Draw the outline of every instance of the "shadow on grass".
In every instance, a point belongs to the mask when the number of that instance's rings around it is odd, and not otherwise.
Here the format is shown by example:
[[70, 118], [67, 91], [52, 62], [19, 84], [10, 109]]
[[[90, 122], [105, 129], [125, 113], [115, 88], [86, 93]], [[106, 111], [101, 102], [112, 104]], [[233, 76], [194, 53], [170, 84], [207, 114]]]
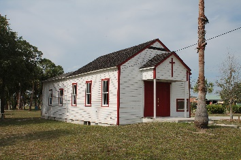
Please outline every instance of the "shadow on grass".
[[209, 124], [208, 129], [218, 129], [223, 127], [220, 126], [210, 125]]
[[62, 136], [64, 136], [72, 134], [71, 132], [63, 129], [55, 129], [57, 130], [41, 131], [35, 133], [21, 134], [15, 134], [8, 137], [9, 136], [0, 139], [0, 147], [8, 146], [13, 145], [15, 145], [19, 143], [20, 142], [25, 142], [37, 140], [36, 141], [52, 140], [58, 138]]
[[12, 118], [1, 120], [0, 121], [0, 127], [8, 126], [12, 126], [16, 125], [17, 126], [26, 125], [33, 124], [48, 123], [60, 123], [59, 121], [49, 120], [44, 119], [39, 117], [34, 117], [32, 118]]

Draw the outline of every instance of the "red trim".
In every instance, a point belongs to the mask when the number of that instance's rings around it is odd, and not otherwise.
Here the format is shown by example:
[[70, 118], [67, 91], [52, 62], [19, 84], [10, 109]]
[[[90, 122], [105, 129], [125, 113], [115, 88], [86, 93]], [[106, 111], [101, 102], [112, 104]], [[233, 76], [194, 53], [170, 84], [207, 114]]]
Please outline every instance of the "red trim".
[[183, 60], [174, 52], [173, 51], [170, 55], [154, 66], [156, 67], [166, 60], [173, 55], [174, 56], [186, 67], [189, 72], [192, 70], [183, 62]]
[[63, 100], [64, 94], [64, 90], [65, 89], [61, 88], [59, 90], [59, 96], [60, 94], [61, 89], [63, 92], [62, 99], [62, 103], [61, 105], [59, 99], [58, 102], [59, 106], [63, 106]]
[[[86, 85], [85, 96], [85, 107], [91, 107], [92, 103], [92, 81], [86, 81]], [[86, 95], [87, 97], [86, 93], [87, 87], [87, 83], [90, 83], [90, 104], [86, 104]]]
[[171, 51], [158, 39], [155, 40], [147, 46], [141, 50], [130, 57], [126, 60], [117, 66], [119, 67], [123, 64], [125, 63], [137, 55], [143, 51], [148, 48], [156, 42], [158, 42], [169, 52]]
[[122, 68], [118, 67], [118, 77], [117, 82], [118, 80], [117, 84], [118, 82], [117, 91], [117, 125], [119, 125], [119, 119], [120, 105], [120, 75], [121, 69]]
[[[183, 110], [178, 110], [178, 102], [177, 104], [178, 100], [183, 100], [184, 101], [184, 99], [176, 99], [176, 112], [184, 112], [184, 108]], [[189, 99], [186, 99], [187, 103], [187, 113], [189, 110], [188, 103]], [[185, 104], [186, 103], [184, 103], [184, 104]], [[185, 109], [185, 106], [184, 107]]]
[[49, 92], [51, 92], [51, 105], [49, 102], [49, 96], [48, 99], [48, 106], [52, 106], [53, 102], [53, 93], [52, 89], [49, 89]]
[[[71, 98], [71, 106], [77, 106], [77, 83], [72, 83], [72, 87]], [[73, 86], [76, 85], [76, 104], [73, 104], [72, 98], [73, 90]]]
[[189, 86], [188, 84], [189, 90], [189, 99], [188, 103], [189, 113], [189, 117], [191, 117], [191, 110], [190, 106], [191, 108], [190, 103], [190, 88], [191, 90], [190, 77], [191, 73], [189, 71], [188, 74], [188, 82]]
[[169, 53], [170, 51], [158, 38], [157, 40]]
[[[101, 82], [101, 107], [109, 107], [109, 102], [110, 96], [109, 92], [110, 80], [109, 78], [104, 78], [106, 79], [102, 79]], [[108, 81], [108, 105], [103, 105], [103, 96], [102, 98], [103, 92], [102, 94], [103, 90], [103, 81]]]
[[153, 79], [156, 79], [156, 68], [154, 68], [153, 71]]
[[189, 73], [187, 69], [186, 74], [186, 80], [187, 82], [189, 78], [188, 77]]

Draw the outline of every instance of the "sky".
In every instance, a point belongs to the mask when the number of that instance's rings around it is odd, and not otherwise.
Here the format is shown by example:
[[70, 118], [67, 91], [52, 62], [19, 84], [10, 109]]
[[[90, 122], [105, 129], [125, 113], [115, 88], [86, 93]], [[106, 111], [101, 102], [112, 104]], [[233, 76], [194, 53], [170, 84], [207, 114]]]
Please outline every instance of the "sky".
[[[16, 32], [31, 44], [37, 47], [43, 53], [43, 57], [51, 60], [57, 65], [61, 65], [65, 72], [75, 71], [100, 56], [149, 41], [158, 38], [172, 51], [174, 51], [196, 43], [198, 38], [197, 30], [198, 26], [198, 0], [97, 0], [0, 0], [0, 15], [6, 15], [9, 20], [11, 29]], [[236, 28], [241, 27], [241, 0], [205, 0], [205, 13], [210, 22], [206, 26], [206, 39], [213, 37]], [[205, 75], [209, 82], [214, 82], [219, 78], [221, 64], [225, 59], [228, 53], [233, 54], [239, 61], [241, 58], [241, 29], [207, 42], [205, 53]], [[197, 81], [198, 76], [198, 56], [196, 46], [177, 52], [177, 53], [192, 70], [191, 82]]]

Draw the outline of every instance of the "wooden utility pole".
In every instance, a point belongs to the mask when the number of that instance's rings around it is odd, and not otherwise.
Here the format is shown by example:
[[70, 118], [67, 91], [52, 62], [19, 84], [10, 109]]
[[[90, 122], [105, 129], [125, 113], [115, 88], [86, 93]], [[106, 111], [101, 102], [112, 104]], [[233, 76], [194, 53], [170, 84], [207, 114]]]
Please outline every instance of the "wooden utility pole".
[[195, 115], [195, 120], [194, 122], [196, 127], [201, 128], [207, 128], [208, 126], [208, 115], [206, 107], [206, 89], [205, 85], [204, 66], [204, 54], [205, 48], [207, 43], [206, 42], [205, 36], [206, 32], [205, 30], [205, 26], [208, 22], [208, 20], [204, 13], [204, 0], [199, 0], [199, 9], [198, 28], [198, 46], [197, 48], [199, 56], [199, 66], [198, 91], [198, 104], [197, 109]]

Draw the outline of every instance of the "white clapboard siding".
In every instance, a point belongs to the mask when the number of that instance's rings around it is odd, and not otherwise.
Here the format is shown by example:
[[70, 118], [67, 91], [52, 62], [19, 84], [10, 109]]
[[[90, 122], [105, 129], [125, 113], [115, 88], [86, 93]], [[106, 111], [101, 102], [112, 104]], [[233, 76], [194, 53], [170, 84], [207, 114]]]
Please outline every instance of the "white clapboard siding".
[[152, 80], [154, 78], [153, 75], [153, 68], [150, 69], [142, 70], [142, 80]]
[[[189, 99], [189, 91], [188, 87], [187, 82], [173, 82], [171, 85], [170, 91], [171, 95], [170, 99], [171, 103], [170, 106], [171, 104], [171, 111], [170, 116], [173, 117], [184, 117], [184, 112], [177, 112], [176, 109], [176, 99], [184, 99], [186, 97], [186, 99]], [[184, 87], [184, 83], [186, 83], [185, 88], [186, 86], [186, 91], [185, 93]], [[189, 115], [189, 112], [187, 112], [187, 115]], [[185, 95], [186, 92], [186, 96]]]
[[[55, 80], [48, 82], [44, 82], [43, 89], [43, 96], [42, 117], [74, 123], [81, 124], [88, 122], [92, 124], [107, 125], [116, 125], [118, 121], [117, 113], [118, 111], [117, 106], [117, 102], [119, 102], [119, 124], [122, 125], [142, 122], [142, 119], [144, 115], [144, 80], [153, 80], [154, 73], [153, 69], [139, 69], [157, 54], [166, 53], [163, 51], [146, 48], [146, 49], [134, 56], [120, 66], [120, 80], [118, 83], [118, 69], [114, 67], [109, 69], [88, 73], [66, 78], [61, 80]], [[185, 112], [176, 112], [176, 99], [180, 99], [189, 98], [189, 92], [188, 85], [186, 85], [186, 92], [184, 89], [184, 83], [188, 84], [186, 81], [187, 68], [183, 64], [175, 55], [172, 55], [156, 67], [156, 79], [159, 81], [165, 81], [171, 83], [170, 93], [171, 117], [183, 117]], [[101, 94], [101, 80], [108, 78], [109, 80], [109, 107], [102, 107]], [[91, 106], [85, 106], [85, 97], [86, 81], [92, 81], [91, 91]], [[72, 83], [77, 83], [77, 105], [72, 107], [71, 103]], [[60, 88], [64, 88], [63, 104], [61, 107], [58, 103], [58, 93]], [[48, 104], [48, 97], [50, 88], [53, 92], [53, 103], [50, 107]], [[173, 66], [173, 78], [171, 75], [171, 65], [170, 63], [172, 57], [175, 63]], [[158, 41], [151, 46], [153, 47], [164, 48]], [[118, 91], [119, 91], [119, 99], [118, 101]]]
[[[172, 55], [158, 66], [157, 65], [156, 72], [156, 78], [159, 79], [171, 80], [186, 81], [186, 74], [187, 70], [184, 66], [180, 61], [181, 60], [177, 59], [174, 55]], [[173, 63], [173, 77], [171, 76], [172, 70], [171, 66], [172, 66], [170, 63], [172, 58], [175, 63], [174, 65]]]
[[[146, 49], [125, 63], [121, 66], [120, 83], [120, 109], [119, 118], [120, 124], [128, 124], [142, 122], [142, 118], [144, 114], [144, 83], [142, 79], [143, 78], [142, 73], [142, 71], [140, 71], [140, 67], [155, 56], [155, 55], [159, 54], [164, 53], [163, 51], [148, 49]], [[155, 47], [163, 48], [160, 43], [157, 42], [151, 46]]]
[[[60, 81], [56, 81], [55, 83], [44, 83], [43, 92], [43, 102], [42, 111], [42, 115], [46, 117], [51, 117], [56, 118], [54, 117], [59, 117], [60, 114], [62, 116], [60, 117], [65, 117], [66, 111], [66, 106], [65, 102], [62, 106], [59, 106], [58, 101], [58, 93], [59, 89], [64, 87], [64, 83]], [[53, 96], [52, 105], [50, 106], [48, 105], [49, 95], [49, 90], [52, 89]]]
[[158, 42], [154, 42], [156, 43], [152, 44], [152, 47], [163, 48], [164, 50], [164, 47]]
[[[64, 120], [68, 122], [79, 123], [84, 121], [88, 121], [93, 123], [116, 125], [117, 119], [117, 73], [118, 73], [117, 69], [108, 69], [110, 70], [101, 71], [93, 73], [86, 74], [73, 77], [60, 81], [53, 81], [44, 83], [43, 90], [45, 97], [43, 97], [43, 103], [42, 116], [46, 118], [50, 118], [60, 120]], [[109, 77], [109, 107], [102, 107], [101, 102], [101, 80]], [[58, 92], [59, 88], [64, 88], [64, 105], [59, 107], [57, 99], [53, 101], [55, 105], [49, 106], [48, 103], [48, 97], [45, 96], [48, 95], [49, 89], [52, 89], [54, 94], [58, 95], [57, 90]], [[85, 107], [85, 95], [86, 81], [92, 81], [92, 85], [91, 100], [92, 102], [91, 107]], [[71, 106], [72, 83], [77, 83], [77, 106]]]

